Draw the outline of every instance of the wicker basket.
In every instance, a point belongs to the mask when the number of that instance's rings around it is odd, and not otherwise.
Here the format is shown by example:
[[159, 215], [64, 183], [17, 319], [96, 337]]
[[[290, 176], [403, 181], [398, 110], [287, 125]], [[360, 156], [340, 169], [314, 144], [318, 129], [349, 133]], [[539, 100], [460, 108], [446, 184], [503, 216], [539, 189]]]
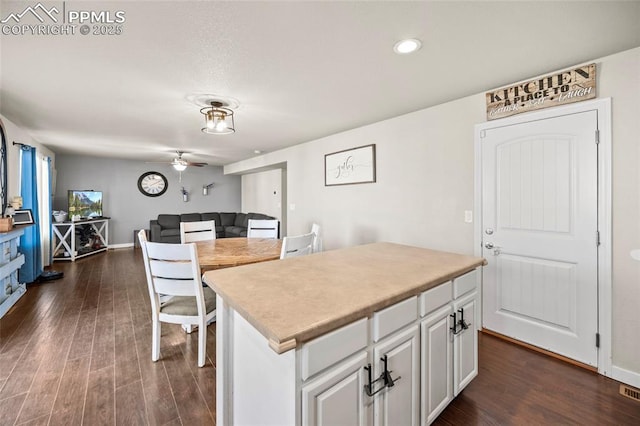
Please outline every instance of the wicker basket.
[[5, 218], [0, 218], [0, 232], [7, 232], [13, 229], [13, 218], [11, 217], [3, 217]]

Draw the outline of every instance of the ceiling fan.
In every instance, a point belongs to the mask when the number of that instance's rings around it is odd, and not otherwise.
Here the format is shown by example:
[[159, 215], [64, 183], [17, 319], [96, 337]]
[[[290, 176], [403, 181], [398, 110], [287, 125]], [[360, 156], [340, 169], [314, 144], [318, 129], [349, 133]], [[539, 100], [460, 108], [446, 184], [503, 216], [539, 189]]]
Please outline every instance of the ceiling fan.
[[168, 162], [156, 162], [159, 163], [170, 164], [178, 171], [184, 171], [188, 166], [201, 167], [208, 165], [208, 163], [202, 162], [192, 162], [184, 159], [183, 156], [184, 152], [180, 151], [176, 151], [177, 155], [172, 161]]

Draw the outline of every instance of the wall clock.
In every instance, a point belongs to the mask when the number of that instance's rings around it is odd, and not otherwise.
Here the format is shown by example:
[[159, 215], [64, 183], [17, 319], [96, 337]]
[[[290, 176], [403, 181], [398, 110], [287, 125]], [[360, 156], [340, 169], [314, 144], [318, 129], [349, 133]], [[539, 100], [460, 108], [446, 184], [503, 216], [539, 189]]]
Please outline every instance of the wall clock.
[[160, 173], [154, 171], [150, 171], [143, 174], [139, 177], [138, 182], [138, 188], [142, 194], [152, 197], [156, 197], [161, 195], [165, 193], [168, 188], [168, 182], [165, 176]]

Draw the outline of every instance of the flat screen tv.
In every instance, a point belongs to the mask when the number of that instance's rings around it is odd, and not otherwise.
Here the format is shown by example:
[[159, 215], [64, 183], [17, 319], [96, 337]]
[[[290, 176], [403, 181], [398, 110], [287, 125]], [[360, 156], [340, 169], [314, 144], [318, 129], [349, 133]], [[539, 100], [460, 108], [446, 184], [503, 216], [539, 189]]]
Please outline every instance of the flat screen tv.
[[98, 217], [103, 217], [103, 195], [101, 191], [83, 190], [68, 190], [68, 214], [70, 218], [76, 215], [83, 218]]

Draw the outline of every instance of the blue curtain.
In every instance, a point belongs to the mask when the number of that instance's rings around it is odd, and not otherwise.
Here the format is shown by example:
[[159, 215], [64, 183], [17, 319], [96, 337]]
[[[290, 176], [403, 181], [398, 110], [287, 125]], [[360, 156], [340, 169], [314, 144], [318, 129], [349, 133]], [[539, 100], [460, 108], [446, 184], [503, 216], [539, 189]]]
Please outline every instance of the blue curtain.
[[35, 224], [26, 227], [20, 241], [20, 250], [25, 256], [25, 262], [19, 270], [19, 278], [20, 282], [30, 283], [36, 280], [42, 274], [41, 243], [39, 228], [39, 222], [37, 192], [37, 176], [36, 153], [35, 148], [23, 145], [21, 153], [21, 168], [22, 172], [21, 181], [21, 194], [23, 201], [23, 209], [30, 209], [32, 213]]

